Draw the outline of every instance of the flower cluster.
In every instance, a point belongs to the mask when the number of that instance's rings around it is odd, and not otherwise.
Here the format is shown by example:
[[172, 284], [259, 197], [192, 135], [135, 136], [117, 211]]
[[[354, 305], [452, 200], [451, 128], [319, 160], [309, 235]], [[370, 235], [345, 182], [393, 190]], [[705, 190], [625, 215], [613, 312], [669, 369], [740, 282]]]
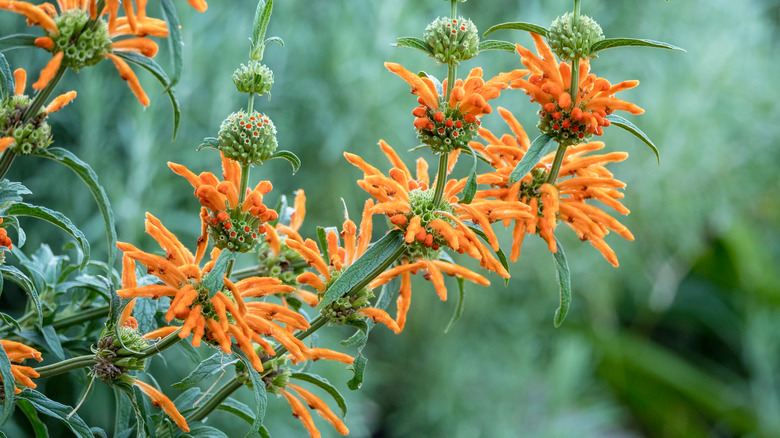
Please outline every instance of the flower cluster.
[[[42, 361], [42, 356], [40, 352], [33, 348], [17, 342], [9, 340], [0, 340], [0, 345], [2, 345], [6, 355], [11, 362], [20, 363], [26, 359], [33, 359], [38, 361]], [[31, 379], [39, 377], [39, 373], [34, 369], [28, 366], [11, 364], [11, 371], [16, 383], [31, 388], [36, 388], [36, 384]], [[2, 376], [0, 376], [0, 387], [4, 384], [9, 384], [9, 382], [3, 382]], [[17, 393], [21, 392], [21, 388], [15, 387], [13, 392]], [[0, 391], [0, 395], [3, 395], [2, 391]]]

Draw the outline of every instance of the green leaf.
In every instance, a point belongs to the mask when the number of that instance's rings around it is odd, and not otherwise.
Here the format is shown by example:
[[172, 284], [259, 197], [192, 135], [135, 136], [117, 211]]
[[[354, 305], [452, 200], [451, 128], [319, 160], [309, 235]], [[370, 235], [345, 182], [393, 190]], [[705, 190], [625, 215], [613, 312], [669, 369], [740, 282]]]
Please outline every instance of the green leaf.
[[284, 47], [284, 42], [282, 38], [277, 36], [273, 36], [275, 37], [270, 37], [266, 39], [263, 43], [264, 46], [267, 46], [269, 42], [274, 42], [278, 43], [281, 47]]
[[113, 386], [115, 401], [115, 408], [114, 433], [114, 438], [118, 437], [121, 431], [127, 430], [133, 414], [133, 409], [130, 403], [127, 402], [122, 392], [117, 386]]
[[497, 40], [483, 40], [478, 45], [478, 50], [479, 52], [491, 50], [498, 50], [510, 52], [515, 52], [516, 48], [515, 44], [509, 42]]
[[444, 333], [448, 333], [449, 331], [460, 318], [462, 316], [464, 309], [464, 302], [465, 298], [464, 287], [464, 279], [460, 278], [457, 278], [457, 281], [459, 289], [459, 299], [457, 305], [453, 314], [444, 331]]
[[259, 0], [258, 3], [254, 20], [252, 34], [250, 42], [250, 59], [260, 61], [262, 59], [265, 46], [264, 41], [267, 28], [271, 16], [273, 5], [273, 0], [268, 0], [267, 4], [264, 0]]
[[151, 59], [144, 56], [138, 53], [130, 52], [116, 52], [115, 54], [120, 57], [145, 69], [153, 75], [163, 86], [170, 99], [173, 108], [174, 124], [172, 140], [173, 142], [176, 138], [180, 121], [180, 110], [178, 101], [175, 95], [175, 91], [167, 75], [157, 63]]
[[254, 421], [249, 431], [245, 436], [245, 438], [250, 438], [256, 433], [263, 428], [262, 424], [265, 415], [267, 403], [267, 397], [265, 385], [257, 371], [253, 368], [249, 359], [240, 349], [233, 349], [234, 354], [238, 356], [243, 361], [252, 382], [252, 387], [256, 403], [254, 417]]
[[652, 149], [657, 159], [659, 167], [660, 165], [660, 156], [657, 148], [649, 138], [648, 136], [632, 123], [620, 116], [612, 114], [605, 117], [611, 123], [629, 132], [641, 140]]
[[316, 230], [317, 236], [324, 260], [330, 261], [330, 257], [327, 240], [327, 231], [325, 227], [318, 226]]
[[14, 82], [14, 77], [12, 73], [9, 65], [5, 58], [5, 56], [0, 53], [0, 101], [6, 100], [6, 97], [12, 95], [15, 87]]
[[566, 316], [572, 299], [571, 290], [571, 278], [569, 266], [562, 246], [556, 237], [557, 252], [553, 254], [553, 258], [556, 269], [556, 276], [559, 284], [560, 294], [560, 301], [559, 308], [555, 311], [554, 323], [555, 327], [559, 327], [562, 323]]
[[17, 400], [17, 405], [27, 417], [33, 429], [36, 438], [49, 438], [48, 430], [46, 426], [39, 418], [35, 409], [29, 401], [22, 399]]
[[225, 370], [225, 367], [236, 363], [239, 359], [231, 359], [230, 357], [218, 352], [208, 358], [202, 362], [186, 377], [180, 381], [171, 385], [173, 388], [180, 389], [186, 389], [192, 387], [197, 383]]
[[[6, 383], [3, 385], [4, 395], [4, 402], [0, 411], [0, 425], [3, 425], [10, 417], [14, 408], [14, 395], [15, 383]], [[11, 369], [11, 363], [1, 343], [0, 344], [0, 376], [3, 382], [15, 382]]]
[[404, 252], [405, 248], [402, 230], [394, 229], [370, 246], [366, 252], [353, 263], [346, 268], [327, 290], [315, 310], [320, 311], [330, 304], [351, 291], [361, 289], [382, 272]]
[[16, 49], [28, 47], [36, 48], [35, 41], [38, 37], [34, 35], [24, 34], [15, 34], [0, 38], [0, 52], [4, 52]]
[[206, 137], [199, 146], [198, 145], [197, 151], [199, 151], [205, 148], [211, 148], [219, 150], [219, 145], [220, 147], [219, 141], [217, 138], [213, 137]]
[[142, 397], [141, 390], [132, 385], [123, 382], [114, 385], [114, 387], [124, 392], [135, 413], [136, 421], [135, 429], [137, 430], [137, 438], [146, 438], [146, 427], [148, 414], [143, 403], [139, 404], [137, 399]]
[[9, 265], [0, 265], [0, 272], [4, 278], [8, 278], [21, 287], [29, 295], [37, 314], [37, 319], [36, 324], [40, 325], [42, 320], [42, 309], [37, 288], [30, 278], [16, 267]]
[[[473, 223], [466, 221], [468, 222], [464, 222], [469, 228], [489, 245], [489, 241], [487, 236], [478, 224]], [[495, 253], [499, 261], [507, 272], [509, 272], [509, 267], [507, 258], [502, 249], [500, 247]], [[508, 277], [505, 281], [505, 286], [508, 285]]]
[[308, 382], [324, 390], [335, 400], [342, 412], [342, 419], [347, 413], [347, 406], [343, 397], [337, 389], [326, 379], [318, 375], [307, 373], [291, 373], [290, 378]]
[[213, 298], [217, 292], [223, 289], [224, 285], [224, 276], [229, 262], [235, 259], [237, 254], [231, 251], [223, 250], [218, 257], [212, 269], [202, 280], [201, 285], [209, 293], [209, 298]]
[[486, 31], [483, 35], [483, 37], [495, 31], [504, 29], [519, 30], [527, 31], [533, 33], [546, 37], [548, 32], [545, 28], [534, 24], [523, 22], [508, 22], [493, 26]]
[[533, 169], [533, 168], [547, 152], [551, 146], [556, 142], [549, 134], [543, 134], [536, 138], [529, 147], [521, 160], [516, 166], [510, 175], [510, 183], [514, 184], [519, 181]]
[[17, 202], [6, 208], [3, 215], [25, 216], [29, 216], [41, 219], [59, 227], [76, 239], [83, 254], [80, 266], [83, 270], [89, 260], [90, 250], [89, 243], [83, 233], [64, 215], [60, 212], [43, 207], [21, 202]]
[[7, 179], [2, 179], [0, 182], [0, 206], [4, 206], [7, 202], [15, 202], [22, 201], [22, 195], [33, 194], [30, 190], [20, 183], [10, 181]]
[[300, 159], [293, 153], [285, 150], [281, 150], [274, 153], [270, 158], [271, 159], [279, 158], [287, 160], [291, 164], [293, 168], [293, 175], [298, 171], [301, 165]]
[[353, 378], [347, 382], [348, 388], [352, 390], [358, 390], [362, 385], [365, 371], [368, 360], [362, 353], [362, 348], [360, 352], [355, 358], [354, 363], [347, 368], [353, 370]]
[[607, 49], [618, 47], [632, 46], [637, 47], [648, 47], [661, 48], [686, 52], [684, 49], [668, 43], [645, 39], [621, 38], [611, 38], [599, 41], [593, 44], [590, 49], [591, 54]]
[[432, 48], [423, 40], [418, 38], [410, 37], [401, 37], [403, 38], [398, 38], [394, 47], [409, 48], [419, 50], [429, 55], [433, 55]]
[[[9, 327], [3, 327], [3, 331], [11, 329], [10, 326], [14, 326], [17, 331], [21, 331], [22, 329], [18, 322], [11, 316], [4, 313], [0, 312], [0, 319]], [[3, 278], [0, 274], [0, 286], [3, 283], [2, 278]]]
[[229, 438], [226, 434], [220, 430], [202, 423], [195, 423], [191, 428], [190, 432], [187, 436], [195, 437], [200, 438]]
[[474, 159], [472, 168], [470, 172], [463, 191], [463, 198], [460, 202], [464, 204], [468, 204], [472, 202], [477, 189], [477, 161], [476, 154], [474, 154], [472, 149], [468, 146], [466, 146], [466, 149], [470, 150], [472, 155]]
[[[418, 76], [422, 78], [424, 77], [430, 79], [434, 85], [438, 95], [440, 96], [444, 95], [443, 84], [434, 76], [424, 71], [418, 72]], [[422, 145], [412, 150], [428, 147], [430, 147], [426, 145]]]
[[168, 46], [171, 53], [173, 72], [168, 87], [174, 86], [178, 83], [181, 76], [183, 61], [183, 57], [182, 50], [184, 45], [181, 30], [179, 19], [174, 5], [171, 0], [161, 0], [161, 5], [162, 19], [166, 22], [169, 33], [167, 40]]
[[28, 389], [17, 395], [18, 398], [27, 400], [38, 412], [57, 419], [64, 423], [78, 438], [94, 438], [94, 435], [87, 424], [76, 414], [72, 414], [73, 408], [49, 399], [42, 394], [32, 389]]
[[225, 411], [233, 414], [237, 416], [245, 421], [251, 425], [254, 421], [254, 414], [247, 405], [234, 399], [230, 397], [221, 402], [217, 409]]
[[133, 311], [133, 315], [137, 319], [139, 332], [144, 333], [150, 332], [158, 328], [158, 327], [155, 317], [158, 307], [158, 300], [145, 299], [147, 300], [137, 300]]
[[49, 351], [54, 354], [56, 358], [60, 360], [64, 360], [64, 353], [59, 337], [54, 329], [50, 324], [41, 328], [41, 332], [49, 348]]
[[108, 265], [113, 266], [116, 255], [116, 245], [117, 239], [114, 216], [108, 197], [102, 185], [99, 183], [97, 175], [92, 168], [73, 153], [65, 149], [57, 147], [51, 147], [43, 150], [39, 150], [36, 154], [43, 157], [51, 159], [66, 166], [76, 173], [88, 187], [92, 195], [96, 201], [103, 218], [108, 244]]

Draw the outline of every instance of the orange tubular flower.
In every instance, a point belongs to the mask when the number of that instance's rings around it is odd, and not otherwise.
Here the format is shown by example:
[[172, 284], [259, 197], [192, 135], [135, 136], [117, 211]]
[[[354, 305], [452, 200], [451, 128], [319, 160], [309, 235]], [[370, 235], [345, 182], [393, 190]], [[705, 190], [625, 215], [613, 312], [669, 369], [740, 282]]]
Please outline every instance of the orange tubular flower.
[[509, 111], [499, 107], [500, 113], [510, 127], [514, 135], [505, 135], [500, 139], [485, 129], [480, 130], [480, 135], [488, 145], [472, 142], [472, 147], [488, 159], [496, 171], [478, 175], [478, 183], [492, 185], [491, 189], [477, 191], [476, 197], [512, 201], [519, 200], [529, 205], [532, 213], [529, 217], [517, 218], [514, 226], [512, 251], [510, 257], [513, 262], [518, 258], [525, 233], [537, 233], [546, 241], [551, 252], [557, 251], [553, 232], [559, 218], [573, 229], [583, 241], [588, 240], [613, 266], [618, 267], [617, 257], [604, 240], [610, 229], [628, 240], [635, 239], [626, 227], [598, 207], [585, 203], [589, 199], [595, 199], [624, 215], [630, 212], [619, 200], [625, 195], [616, 189], [626, 187], [624, 183], [616, 179], [605, 167], [606, 163], [623, 161], [629, 155], [624, 152], [615, 152], [599, 155], [587, 155], [603, 148], [604, 144], [600, 142], [585, 143], [568, 147], [555, 185], [544, 183], [555, 156], [553, 152], [542, 158], [532, 171], [515, 184], [509, 182], [510, 174], [523, 157], [530, 144], [529, 139], [522, 127]]
[[[0, 0], [0, 8], [19, 13], [26, 17], [29, 25], [37, 25], [44, 29], [46, 35], [35, 40], [36, 45], [52, 53], [53, 57], [42, 71], [38, 80], [32, 86], [38, 90], [43, 89], [61, 70], [63, 66], [77, 71], [84, 67], [96, 64], [104, 58], [110, 58], [117, 68], [122, 79], [127, 81], [129, 86], [141, 104], [145, 106], [149, 106], [149, 100], [134, 73], [123, 59], [115, 54], [121, 52], [135, 52], [147, 57], [154, 57], [158, 49], [157, 44], [145, 36], [168, 37], [167, 25], [162, 20], [146, 17], [145, 10], [138, 14], [133, 9], [132, 1], [122, 0], [127, 17], [118, 17], [119, 0], [107, 0], [105, 9], [98, 14], [96, 8], [97, 0], [62, 0], [57, 2], [60, 12], [51, 2], [38, 5], [22, 1]], [[100, 16], [108, 14], [108, 20], [104, 21]], [[118, 37], [132, 37], [114, 41]]]
[[[324, 401], [309, 391], [297, 385], [291, 383], [287, 383], [286, 388], [290, 389], [298, 395], [309, 407], [317, 412], [320, 416], [333, 425], [337, 432], [343, 435], [348, 435], [349, 431], [343, 421], [337, 417]], [[299, 400], [290, 392], [284, 389], [278, 391], [283, 394], [293, 410], [293, 416], [300, 419], [306, 429], [311, 437], [319, 437], [320, 434], [313, 422], [311, 415], [306, 409], [303, 403]]]
[[[371, 211], [374, 205], [372, 200], [367, 200], [364, 209], [359, 230], [355, 223], [346, 216], [340, 235], [334, 230], [330, 230], [327, 234], [329, 261], [325, 260], [316, 242], [310, 239], [303, 240], [298, 236], [288, 236], [285, 242], [292, 250], [297, 252], [309, 265], [314, 267], [319, 275], [313, 272], [305, 272], [297, 277], [297, 282], [311, 287], [321, 294], [325, 292], [329, 284], [348, 266], [364, 254], [369, 245], [372, 232], [372, 218]], [[375, 322], [381, 322], [396, 333], [400, 333], [400, 328], [384, 310], [367, 307], [368, 299], [373, 295], [369, 290], [364, 290], [351, 297], [345, 297], [330, 305], [323, 311], [323, 315], [327, 316], [331, 322], [343, 323], [358, 316], [371, 318]], [[308, 358], [316, 360], [324, 356], [313, 356], [316, 349], [311, 349]], [[311, 293], [314, 299], [311, 304], [316, 306], [321, 296]], [[339, 235], [343, 240], [343, 247], [339, 241]], [[333, 357], [324, 357], [329, 359], [340, 360]]]
[[[7, 232], [5, 228], [0, 228], [0, 246], [3, 246], [9, 249], [13, 249], [13, 244], [11, 239], [8, 237]], [[2, 224], [4, 218], [0, 218], [0, 224]], [[4, 252], [0, 253], [4, 255]]]
[[539, 125], [541, 131], [557, 138], [572, 139], [572, 145], [583, 140], [588, 134], [603, 135], [602, 127], [609, 126], [610, 122], [605, 117], [617, 110], [627, 111], [633, 114], [640, 114], [645, 111], [636, 105], [614, 97], [617, 92], [635, 87], [639, 81], [626, 81], [613, 85], [605, 79], [589, 73], [589, 59], [581, 60], [579, 67], [578, 90], [572, 96], [571, 87], [571, 66], [565, 62], [557, 63], [553, 53], [540, 35], [531, 33], [540, 57], [518, 44], [516, 48], [521, 57], [521, 62], [531, 70], [528, 80], [518, 79], [513, 81], [509, 87], [522, 89], [531, 97], [531, 101], [539, 103], [542, 107], [540, 114], [542, 119]]
[[190, 431], [185, 419], [179, 412], [171, 400], [161, 392], [154, 387], [139, 380], [135, 379], [132, 383], [136, 386], [145, 394], [149, 397], [154, 405], [162, 408], [165, 413], [176, 423], [179, 428], [186, 432]]
[[[0, 340], [6, 355], [11, 362], [21, 363], [24, 359], [34, 359], [40, 362], [42, 359], [41, 353], [33, 348], [17, 342], [8, 340]], [[36, 388], [36, 384], [30, 379], [39, 377], [38, 372], [33, 368], [26, 366], [11, 364], [11, 371], [16, 382], [21, 385], [31, 388]], [[17, 394], [21, 392], [21, 388], [14, 388]], [[4, 382], [1, 375], [0, 377], [0, 383]]]
[[[481, 68], [472, 69], [465, 81], [457, 78], [451, 92], [440, 93], [434, 80], [428, 77], [421, 77], [407, 70], [399, 64], [386, 62], [385, 67], [405, 80], [412, 88], [412, 94], [417, 95], [420, 106], [411, 112], [416, 118], [414, 124], [421, 142], [429, 146], [436, 152], [448, 152], [466, 146], [475, 135], [481, 123], [478, 118], [493, 111], [487, 101], [498, 97], [501, 90], [506, 88], [511, 81], [521, 79], [528, 71], [520, 70], [501, 74], [487, 81], [482, 78], [483, 73]], [[442, 85], [442, 91], [447, 90], [448, 84], [446, 79]], [[450, 99], [445, 101], [447, 95]]]
[[356, 155], [346, 153], [347, 160], [364, 172], [364, 177], [357, 184], [377, 199], [377, 203], [370, 211], [374, 214], [386, 214], [394, 225], [403, 231], [407, 247], [406, 262], [382, 274], [368, 286], [373, 288], [388, 282], [394, 277], [401, 275], [402, 285], [399, 297], [396, 322], [402, 330], [411, 295], [409, 274], [423, 270], [425, 278], [433, 282], [437, 293], [442, 300], [446, 300], [447, 295], [442, 273], [467, 279], [482, 285], [488, 285], [489, 281], [480, 275], [460, 266], [439, 261], [439, 252], [445, 245], [460, 253], [466, 253], [480, 261], [480, 265], [506, 278], [510, 275], [466, 222], [471, 221], [481, 226], [493, 248], [498, 250], [498, 241], [490, 226], [492, 222], [530, 217], [529, 207], [518, 200], [510, 201], [482, 199], [476, 199], [470, 204], [458, 203], [458, 195], [465, 187], [465, 180], [451, 180], [445, 185], [443, 199], [438, 205], [433, 205], [433, 190], [429, 188], [428, 166], [422, 158], [418, 159], [416, 179], [391, 147], [381, 140], [380, 146], [394, 167], [387, 177]]
[[219, 180], [212, 172], [206, 172], [196, 175], [184, 166], [169, 161], [168, 165], [175, 173], [186, 178], [195, 189], [194, 193], [204, 207], [201, 216], [217, 248], [243, 252], [252, 250], [259, 241], [259, 234], [265, 233], [268, 227], [264, 223], [278, 218], [277, 212], [263, 204], [263, 196], [272, 190], [270, 181], [261, 181], [253, 190], [247, 189], [244, 200], [239, 206], [239, 194], [242, 170], [240, 164], [222, 155], [223, 180]]
[[[272, 336], [291, 351], [299, 352], [296, 357], [303, 359], [305, 346], [273, 321], [277, 320], [289, 324], [295, 322], [300, 329], [309, 328], [307, 323], [282, 312], [271, 312], [261, 305], [245, 302], [245, 298], [266, 296], [282, 292], [291, 292], [294, 288], [282, 285], [278, 279], [262, 277], [251, 277], [235, 283], [224, 277], [224, 287], [212, 294], [202, 286], [201, 281], [211, 270], [221, 250], [215, 249], [211, 254], [211, 260], [201, 269], [199, 264], [205, 252], [208, 241], [204, 226], [203, 234], [198, 240], [198, 246], [195, 256], [168, 230], [153, 216], [147, 213], [146, 230], [166, 252], [165, 257], [144, 252], [127, 243], [118, 243], [119, 249], [123, 251], [122, 289], [116, 291], [121, 298], [145, 297], [155, 299], [164, 296], [172, 297], [166, 320], [170, 322], [175, 318], [183, 321], [178, 337], [185, 338], [193, 334], [192, 345], [198, 347], [204, 337], [213, 345], [217, 345], [227, 353], [231, 353], [233, 338], [238, 346], [250, 359], [254, 368], [262, 372], [262, 363], [251, 342], [256, 342], [265, 348], [268, 344], [260, 335]], [[135, 270], [136, 261], [144, 265], [149, 273], [159, 278], [163, 283], [138, 287]], [[169, 327], [144, 335], [148, 339], [165, 336], [173, 331]]]

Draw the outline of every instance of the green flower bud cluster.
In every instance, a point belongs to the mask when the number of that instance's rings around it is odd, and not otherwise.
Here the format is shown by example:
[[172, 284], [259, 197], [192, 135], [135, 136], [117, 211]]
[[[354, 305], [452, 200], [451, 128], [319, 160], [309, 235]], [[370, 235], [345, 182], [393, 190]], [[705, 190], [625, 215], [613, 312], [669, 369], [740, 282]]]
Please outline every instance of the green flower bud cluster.
[[273, 72], [261, 62], [252, 60], [247, 65], [241, 64], [239, 68], [234, 71], [232, 78], [238, 92], [243, 93], [254, 93], [259, 95], [263, 95], [269, 92], [274, 82]]
[[23, 121], [22, 117], [32, 101], [27, 95], [12, 96], [0, 104], [0, 138], [7, 137], [14, 137], [15, 143], [11, 148], [17, 155], [29, 155], [39, 149], [44, 149], [52, 143], [51, 129], [46, 121], [47, 113], [41, 109], [36, 116]]
[[[460, 148], [465, 148], [473, 140], [477, 133], [481, 123], [476, 117], [470, 114], [463, 115], [456, 109], [451, 108], [444, 103], [440, 103], [438, 111], [421, 105], [412, 112], [417, 118], [415, 125], [418, 131], [417, 136], [421, 143], [431, 148], [433, 152], [438, 154], [450, 152]], [[427, 119], [428, 123], [424, 124], [422, 119]]]
[[255, 111], [249, 114], [241, 110], [230, 115], [221, 123], [219, 134], [219, 149], [226, 157], [236, 161], [243, 165], [254, 164], [261, 165], [273, 155], [277, 148], [276, 130], [272, 121], [266, 116]]
[[[374, 297], [373, 291], [364, 288], [351, 295], [343, 296], [327, 306], [321, 311], [321, 315], [327, 319], [331, 324], [341, 325], [363, 318], [356, 312], [361, 309], [368, 307], [370, 299]], [[326, 286], [329, 287], [339, 276], [342, 271], [331, 271], [331, 278]]]
[[406, 221], [404, 225], [408, 225], [414, 216], [419, 216], [421, 221], [421, 229], [411, 243], [406, 243], [406, 257], [411, 261], [421, 259], [438, 260], [443, 247], [447, 246], [447, 242], [438, 231], [428, 225], [437, 218], [454, 227], [455, 223], [440, 212], [452, 213], [453, 209], [444, 199], [437, 204], [432, 203], [435, 191], [431, 189], [426, 190], [416, 189], [409, 192], [409, 202], [412, 210], [405, 215]]
[[569, 146], [579, 144], [585, 142], [591, 135], [586, 131], [587, 125], [581, 121], [576, 121], [571, 118], [571, 111], [562, 109], [558, 104], [552, 102], [545, 105], [538, 113], [540, 117], [537, 127], [542, 134], [547, 134], [554, 138], [559, 144]]
[[95, 65], [104, 59], [104, 55], [111, 52], [111, 39], [106, 21], [100, 20], [89, 26], [90, 18], [87, 11], [79, 9], [70, 9], [53, 18], [59, 31], [57, 35], [48, 34], [55, 44], [48, 50], [53, 53], [64, 52], [62, 65], [77, 71], [85, 67]]
[[469, 59], [477, 55], [478, 53], [479, 38], [476, 26], [468, 19], [461, 17], [454, 19], [443, 17], [439, 17], [427, 26], [423, 38], [430, 48], [432, 52], [432, 56], [438, 61], [445, 64], [453, 64], [457, 65], [461, 61]]
[[234, 252], [239, 252], [243, 253], [248, 252], [254, 249], [260, 241], [260, 235], [265, 232], [265, 227], [261, 219], [253, 215], [248, 211], [243, 213], [240, 207], [221, 212], [211, 214], [208, 224], [208, 232], [212, 241], [217, 248], [224, 249]]
[[583, 15], [579, 16], [576, 26], [573, 23], [573, 13], [569, 12], [555, 19], [548, 30], [547, 41], [551, 49], [561, 60], [569, 62], [575, 59], [583, 59], [596, 57], [596, 55], [591, 53], [591, 48], [594, 43], [604, 39], [604, 37], [601, 27], [591, 18]]
[[101, 338], [94, 352], [95, 356], [94, 360], [96, 363], [93, 367], [91, 373], [103, 381], [107, 382], [118, 379], [131, 370], [142, 370], [145, 366], [145, 360], [134, 356], [134, 352], [140, 351], [148, 347], [148, 342], [142, 338], [136, 329], [123, 326], [109, 332]]
[[284, 284], [288, 285], [297, 286], [296, 280], [299, 275], [303, 274], [308, 266], [307, 262], [301, 257], [299, 253], [291, 249], [285, 243], [281, 243], [279, 255], [275, 255], [267, 242], [263, 242], [258, 249], [258, 260], [257, 275], [263, 277], [272, 277], [280, 279]]
[[531, 198], [538, 198], [542, 195], [539, 189], [546, 181], [549, 172], [542, 168], [536, 168], [531, 171], [532, 179], [530, 183], [526, 181], [521, 182], [518, 198], [519, 199], [526, 197], [527, 200]]

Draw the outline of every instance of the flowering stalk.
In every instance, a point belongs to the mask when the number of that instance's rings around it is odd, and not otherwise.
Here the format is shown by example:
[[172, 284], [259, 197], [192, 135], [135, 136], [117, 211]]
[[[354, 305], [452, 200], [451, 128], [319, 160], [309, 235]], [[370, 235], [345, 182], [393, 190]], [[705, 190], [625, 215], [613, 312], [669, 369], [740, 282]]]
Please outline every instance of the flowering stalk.
[[39, 378], [45, 378], [65, 373], [71, 371], [94, 365], [94, 355], [83, 355], [45, 366], [34, 368], [40, 374]]

